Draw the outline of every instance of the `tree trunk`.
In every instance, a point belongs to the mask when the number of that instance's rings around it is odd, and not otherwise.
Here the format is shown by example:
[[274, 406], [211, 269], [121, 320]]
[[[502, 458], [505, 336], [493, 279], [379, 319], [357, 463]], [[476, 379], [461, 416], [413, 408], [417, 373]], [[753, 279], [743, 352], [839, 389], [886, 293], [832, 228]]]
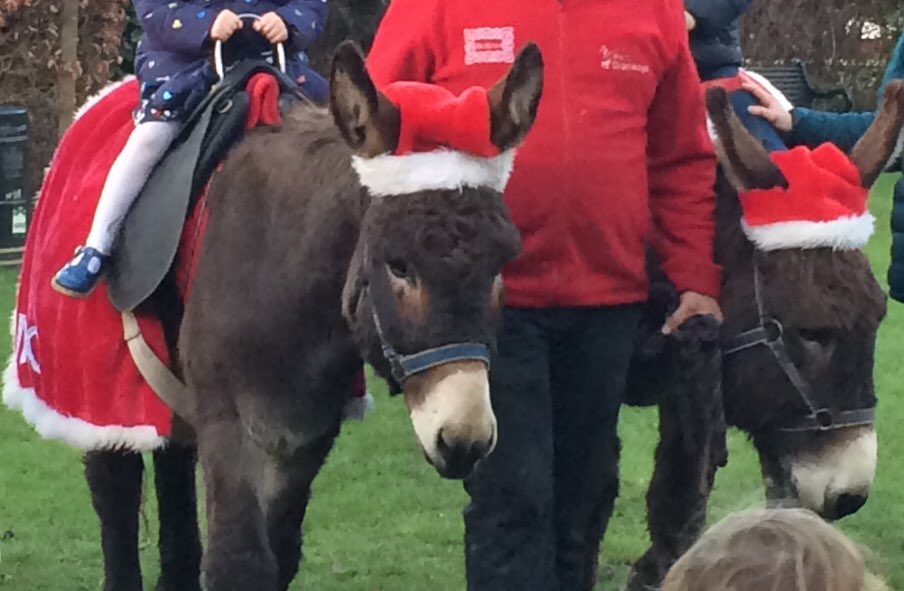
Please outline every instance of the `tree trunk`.
[[61, 25], [60, 30], [61, 50], [57, 73], [57, 97], [58, 129], [61, 136], [72, 121], [77, 106], [76, 85], [76, 77], [79, 70], [78, 55], [79, 19], [79, 0], [63, 0], [61, 7]]

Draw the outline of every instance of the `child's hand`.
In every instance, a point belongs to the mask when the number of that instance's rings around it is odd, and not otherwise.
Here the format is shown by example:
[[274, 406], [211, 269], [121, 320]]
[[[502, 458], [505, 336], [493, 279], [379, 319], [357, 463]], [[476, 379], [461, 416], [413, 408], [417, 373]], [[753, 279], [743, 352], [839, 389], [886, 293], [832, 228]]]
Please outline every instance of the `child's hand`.
[[781, 105], [778, 100], [767, 91], [759, 85], [746, 81], [742, 83], [743, 89], [751, 93], [760, 103], [760, 105], [749, 106], [748, 110], [751, 114], [762, 118], [768, 121], [773, 127], [782, 132], [792, 132], [793, 124], [792, 114]]
[[235, 13], [227, 9], [219, 13], [214, 22], [211, 28], [210, 37], [215, 41], [225, 42], [237, 31], [243, 27], [243, 22]]
[[259, 19], [254, 22], [253, 26], [254, 30], [261, 34], [272, 44], [284, 43], [288, 38], [288, 29], [282, 18], [276, 12], [270, 12], [265, 14]]

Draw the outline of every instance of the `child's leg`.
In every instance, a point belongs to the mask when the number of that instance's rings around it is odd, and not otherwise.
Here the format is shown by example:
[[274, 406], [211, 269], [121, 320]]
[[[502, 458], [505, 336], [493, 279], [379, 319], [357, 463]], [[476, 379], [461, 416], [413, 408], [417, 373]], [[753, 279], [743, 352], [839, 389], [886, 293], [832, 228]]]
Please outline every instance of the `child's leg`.
[[144, 185], [154, 167], [175, 139], [180, 129], [180, 124], [175, 122], [148, 121], [137, 126], [111, 168], [98, 203], [90, 233], [85, 245], [107, 255], [111, 254], [112, 246], [120, 226], [132, 204]]
[[752, 115], [748, 110], [749, 106], [758, 105], [759, 101], [749, 92], [744, 90], [731, 93], [730, 97], [734, 110], [748, 131], [761, 142], [768, 152], [772, 152], [788, 150], [785, 143], [773, 126], [763, 118]]

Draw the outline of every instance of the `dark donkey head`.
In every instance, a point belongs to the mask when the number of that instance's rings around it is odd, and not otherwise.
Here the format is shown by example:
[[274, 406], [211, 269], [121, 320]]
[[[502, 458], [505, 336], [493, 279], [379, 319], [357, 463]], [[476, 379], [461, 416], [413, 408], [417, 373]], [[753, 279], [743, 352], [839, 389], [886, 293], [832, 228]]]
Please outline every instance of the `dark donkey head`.
[[431, 464], [445, 477], [462, 478], [496, 445], [496, 423], [489, 397], [488, 364], [503, 298], [501, 270], [519, 251], [520, 241], [501, 196], [513, 164], [514, 150], [533, 124], [542, 87], [542, 58], [535, 45], [526, 46], [508, 73], [488, 94], [489, 134], [498, 156], [479, 157], [447, 149], [396, 156], [402, 113], [373, 85], [357, 47], [346, 43], [336, 51], [331, 80], [331, 107], [337, 125], [355, 153], [354, 166], [370, 201], [343, 297], [343, 310], [370, 363], [394, 386], [402, 389], [420, 446]]
[[[802, 248], [794, 221], [773, 237], [790, 242], [765, 246], [747, 225], [748, 241], [741, 223], [742, 213], [737, 196], [722, 178], [719, 190], [717, 251], [725, 270], [723, 304], [725, 315], [724, 392], [727, 421], [750, 433], [759, 452], [768, 496], [773, 503], [800, 504], [829, 518], [839, 518], [856, 511], [865, 503], [876, 470], [877, 444], [873, 415], [876, 403], [873, 381], [874, 352], [877, 329], [886, 311], [885, 298], [864, 254], [857, 248], [873, 229], [869, 213], [835, 220], [853, 232], [843, 232], [837, 237], [848, 245], [827, 244], [824, 235]], [[716, 145], [725, 175], [737, 191], [754, 191], [745, 198], [756, 199], [759, 190], [789, 187], [789, 181], [757, 141], [748, 134], [732, 111], [725, 90], [710, 90], [706, 101], [718, 138]], [[904, 118], [904, 85], [897, 82], [889, 85], [880, 115], [849, 156], [865, 188], [871, 187], [893, 152]], [[826, 196], [817, 190], [807, 194], [806, 203], [816, 202]], [[809, 225], [809, 232], [820, 232], [826, 227], [824, 222]]]

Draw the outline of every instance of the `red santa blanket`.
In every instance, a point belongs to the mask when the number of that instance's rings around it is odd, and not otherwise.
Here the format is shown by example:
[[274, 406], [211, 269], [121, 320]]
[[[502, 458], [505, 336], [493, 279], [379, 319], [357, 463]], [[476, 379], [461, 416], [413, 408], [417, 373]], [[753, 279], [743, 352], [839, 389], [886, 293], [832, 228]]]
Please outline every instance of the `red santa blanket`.
[[[124, 341], [121, 315], [110, 304], [103, 281], [86, 301], [64, 297], [51, 289], [51, 279], [87, 235], [107, 173], [133, 129], [132, 112], [138, 101], [138, 82], [134, 78], [112, 85], [82, 109], [60, 142], [43, 183], [27, 237], [13, 322], [14, 350], [4, 376], [3, 403], [20, 411], [44, 438], [61, 440], [83, 450], [111, 449], [152, 450], [164, 444], [172, 429], [172, 414], [141, 376]], [[207, 217], [203, 198], [185, 228], [177, 270], [183, 294], [187, 292]], [[276, 84], [252, 77], [248, 87], [253, 97], [247, 125], [279, 122]], [[160, 320], [139, 309], [135, 314], [147, 344], [165, 364], [169, 361]], [[363, 372], [357, 380], [351, 406], [362, 412], [370, 400], [364, 396]]]

